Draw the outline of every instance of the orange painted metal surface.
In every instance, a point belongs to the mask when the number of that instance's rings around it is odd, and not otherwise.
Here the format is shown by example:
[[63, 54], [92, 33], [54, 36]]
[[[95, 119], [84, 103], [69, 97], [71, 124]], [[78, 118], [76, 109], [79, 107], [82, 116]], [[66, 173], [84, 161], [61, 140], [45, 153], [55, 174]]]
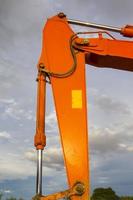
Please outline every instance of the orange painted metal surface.
[[[89, 178], [88, 155], [88, 140], [87, 119], [86, 96], [85, 70], [85, 61], [84, 54], [80, 53], [77, 56], [77, 67], [75, 72], [71, 76], [64, 78], [57, 78], [51, 77], [51, 81], [53, 92], [56, 110], [59, 127], [64, 157], [65, 164], [67, 173], [69, 186], [71, 187], [78, 181], [84, 183], [86, 190], [82, 197], [72, 197], [73, 200], [79, 199], [82, 200], [88, 199], [89, 195]], [[70, 52], [70, 46], [69, 42], [70, 38], [73, 33], [69, 27], [66, 20], [59, 19], [57, 16], [53, 18], [48, 20], [43, 33], [43, 45], [40, 63], [44, 63], [47, 69], [51, 71], [58, 72], [64, 72], [71, 68], [73, 61], [72, 56]]]
[[84, 44], [83, 41], [85, 40], [80, 38], [75, 39], [75, 48], [80, 50], [84, 51], [86, 59], [86, 63], [95, 66], [99, 67], [112, 68], [116, 69], [123, 70], [133, 71], [133, 42], [131, 41], [125, 41], [113, 39], [110, 39], [104, 38], [100, 36], [99, 38], [89, 38], [88, 40], [88, 44]]
[[44, 132], [45, 130], [45, 99], [46, 87], [45, 76], [43, 74], [39, 72], [38, 75], [37, 80], [38, 84], [37, 91], [37, 108], [36, 125], [36, 131], [34, 139], [34, 144], [36, 148], [37, 149], [41, 149], [43, 150], [46, 144], [46, 137]]
[[121, 29], [121, 34], [126, 37], [133, 37], [133, 26], [129, 25], [127, 25]]
[[[45, 75], [51, 74], [50, 79], [52, 87], [55, 105], [59, 128], [64, 158], [68, 180], [69, 188], [71, 188], [78, 180], [85, 185], [85, 193], [81, 196], [73, 196], [71, 200], [87, 200], [90, 195], [89, 164], [88, 153], [88, 137], [87, 118], [86, 91], [85, 68], [85, 63], [100, 67], [105, 67], [133, 71], [133, 42], [127, 41], [123, 41], [112, 39], [103, 38], [101, 32], [99, 34], [99, 38], [79, 39], [76, 35], [71, 44], [69, 39], [75, 34], [69, 26], [65, 17], [60, 17], [56, 16], [49, 19], [48, 20], [43, 31], [43, 42], [41, 55], [39, 60], [39, 64], [43, 64], [45, 68]], [[35, 145], [37, 149], [43, 149], [45, 145], [44, 125], [45, 113], [45, 79], [44, 75], [39, 75], [38, 95], [37, 118], [37, 129], [35, 139]], [[51, 76], [56, 73], [60, 74], [70, 70], [75, 60], [76, 64], [76, 67], [70, 76], [61, 77]], [[128, 35], [132, 35], [132, 27], [124, 27], [122, 34]], [[71, 49], [72, 45], [76, 56], [72, 58], [72, 53]]]
[[37, 196], [33, 197], [33, 200], [55, 200], [64, 199], [68, 199], [70, 200], [73, 196], [77, 196], [75, 197], [79, 196], [80, 197], [85, 191], [85, 187], [86, 186], [82, 185], [83, 184], [78, 182], [74, 185], [73, 186], [73, 187], [63, 191], [60, 191], [56, 193], [50, 194], [45, 196], [41, 195], [35, 195]]

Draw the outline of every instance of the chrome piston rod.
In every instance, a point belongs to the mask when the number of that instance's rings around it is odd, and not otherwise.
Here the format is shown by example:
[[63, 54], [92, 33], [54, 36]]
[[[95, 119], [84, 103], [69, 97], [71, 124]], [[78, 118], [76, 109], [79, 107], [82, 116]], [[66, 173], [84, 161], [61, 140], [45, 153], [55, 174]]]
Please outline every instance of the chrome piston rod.
[[98, 24], [87, 22], [80, 21], [78, 20], [68, 19], [68, 21], [67, 19], [68, 23], [75, 25], [77, 25], [89, 27], [98, 29], [102, 29], [103, 30], [116, 32], [121, 33], [121, 28], [110, 26]]
[[36, 185], [36, 194], [37, 194], [41, 195], [42, 193], [42, 156], [43, 150], [39, 150], [41, 149], [37, 150], [37, 170]]

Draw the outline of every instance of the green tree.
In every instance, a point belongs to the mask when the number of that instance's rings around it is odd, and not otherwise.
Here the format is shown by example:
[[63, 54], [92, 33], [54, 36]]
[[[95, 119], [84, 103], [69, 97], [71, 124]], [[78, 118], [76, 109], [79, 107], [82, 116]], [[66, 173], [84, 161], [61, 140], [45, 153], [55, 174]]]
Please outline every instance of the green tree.
[[3, 194], [4, 193], [0, 193], [0, 200], [2, 200]]
[[14, 197], [10, 197], [5, 200], [18, 200]]
[[96, 188], [93, 192], [91, 199], [92, 200], [120, 200], [120, 197], [116, 195], [116, 193], [111, 189], [113, 188], [108, 187], [110, 188]]
[[123, 196], [119, 199], [124, 200], [133, 200], [133, 196]]

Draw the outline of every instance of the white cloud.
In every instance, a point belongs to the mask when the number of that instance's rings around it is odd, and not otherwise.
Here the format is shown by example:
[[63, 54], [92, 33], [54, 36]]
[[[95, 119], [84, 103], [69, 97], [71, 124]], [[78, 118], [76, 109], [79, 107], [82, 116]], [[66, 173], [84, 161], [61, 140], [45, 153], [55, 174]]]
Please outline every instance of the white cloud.
[[[63, 157], [61, 151], [61, 149], [57, 147], [51, 147], [47, 149], [43, 152], [43, 163], [45, 168], [54, 169], [58, 171], [60, 171], [64, 170], [64, 166]], [[36, 154], [35, 150], [31, 150], [26, 152], [25, 153], [25, 158], [31, 161], [36, 162]]]
[[[126, 126], [123, 126], [122, 129], [120, 129], [114, 126], [112, 129], [106, 128], [94, 128], [93, 127], [92, 132], [90, 135], [90, 144], [91, 152], [92, 154], [99, 153], [104, 155], [104, 154], [108, 155], [113, 153], [113, 154], [117, 153], [121, 154], [128, 152], [133, 151], [133, 139], [132, 141], [133, 133], [132, 133], [129, 132]], [[125, 134], [126, 130], [128, 133], [129, 134]]]
[[121, 142], [121, 135], [115, 130], [110, 130], [106, 128], [94, 128], [90, 136], [90, 139], [91, 149], [93, 153], [97, 153], [95, 152], [106, 154], [114, 152], [118, 150], [119, 149], [119, 145], [118, 147], [120, 140]]
[[102, 183], [107, 184], [109, 181], [109, 177], [98, 177], [97, 181], [99, 182], [97, 183], [104, 184]]
[[37, 157], [36, 156], [36, 151], [37, 150], [33, 149], [32, 150], [25, 152], [25, 156], [28, 160], [32, 161], [36, 161]]
[[15, 100], [13, 98], [7, 99], [2, 99], [1, 97], [0, 102], [0, 103], [5, 104], [15, 104]]
[[[30, 150], [29, 150], [24, 153], [25, 152], [10, 153], [8, 152], [7, 154], [7, 150], [1, 152], [0, 158], [1, 162], [0, 167], [0, 181], [6, 180], [25, 179], [28, 177], [32, 176], [36, 176], [36, 158], [37, 154], [36, 150], [32, 149]], [[61, 151], [60, 149], [55, 147], [56, 148], [51, 148], [44, 151], [43, 154], [43, 175], [50, 177], [54, 177], [54, 175], [56, 176], [60, 174], [61, 174], [63, 177], [65, 173], [64, 170], [64, 165], [62, 156]], [[4, 157], [5, 154], [6, 160]]]
[[46, 116], [46, 125], [47, 125], [52, 128], [55, 128], [57, 123], [57, 120], [55, 111], [52, 112], [47, 115]]
[[9, 194], [13, 192], [10, 190], [4, 190], [3, 192], [7, 194]]
[[3, 118], [7, 118], [6, 119], [10, 117], [11, 118], [18, 120], [26, 119], [29, 120], [34, 120], [33, 111], [28, 109], [27, 111], [26, 108], [22, 108], [25, 106], [23, 104], [18, 101], [14, 100], [16, 99], [10, 98], [12, 99], [0, 99], [1, 105], [1, 106], [4, 110], [4, 113], [2, 114]]
[[0, 139], [11, 139], [11, 135], [7, 132], [6, 131], [2, 131], [1, 133], [0, 131]]
[[54, 133], [54, 134], [57, 133], [58, 129], [58, 126], [57, 119], [55, 111], [53, 111], [49, 113], [46, 115], [45, 124], [46, 122], [46, 133], [50, 134], [49, 133], [51, 134]]
[[33, 118], [32, 111], [31, 110], [27, 110], [23, 109], [18, 105], [20, 104], [15, 104], [17, 105], [11, 105], [10, 107], [8, 106], [9, 107], [5, 109], [5, 111], [4, 116], [13, 118], [17, 120], [21, 120], [23, 117], [23, 119], [32, 120]]
[[120, 144], [121, 149], [128, 152], [133, 152], [133, 141], [132, 144], [127, 144], [129, 145], [125, 144]]
[[7, 157], [6, 155], [6, 159], [1, 158], [0, 172], [0, 180], [9, 179], [24, 179], [28, 176], [32, 176], [35, 175], [35, 170], [36, 172], [34, 165], [33, 167], [30, 163], [26, 162], [21, 158], [14, 159], [14, 157]]
[[121, 101], [115, 100], [114, 96], [113, 98], [105, 94], [100, 94], [97, 92], [98, 93], [93, 93], [93, 98], [94, 98], [92, 103], [94, 103], [96, 107], [97, 106], [100, 110], [101, 109], [102, 112], [109, 113], [109, 114], [114, 113], [115, 116], [116, 112], [118, 114], [126, 115], [130, 115], [131, 113], [131, 111], [128, 105], [125, 103]]

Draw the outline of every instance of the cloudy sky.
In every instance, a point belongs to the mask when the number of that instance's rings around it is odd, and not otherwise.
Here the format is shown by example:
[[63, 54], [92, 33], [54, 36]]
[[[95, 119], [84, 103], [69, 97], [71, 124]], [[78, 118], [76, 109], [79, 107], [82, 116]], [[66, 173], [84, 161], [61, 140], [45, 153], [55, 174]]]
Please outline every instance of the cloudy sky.
[[[27, 0], [0, 0], [0, 191], [7, 195], [22, 197], [28, 199], [35, 194], [36, 154], [33, 145], [33, 138], [35, 130], [36, 84], [36, 66], [41, 50], [41, 37], [42, 29], [47, 18], [61, 11], [71, 18], [117, 26], [121, 26], [133, 23], [133, 0], [87, 0]], [[86, 66], [89, 118], [88, 122], [89, 126], [90, 147], [91, 157], [90, 166], [91, 164], [91, 186], [92, 190], [96, 187], [112, 187], [119, 195], [131, 195], [133, 186], [133, 105], [132, 101], [133, 97], [133, 73], [125, 72], [109, 69], [100, 69], [90, 66]], [[43, 181], [44, 193], [54, 192], [66, 188], [66, 178], [62, 156], [58, 131], [50, 86], [48, 84], [47, 91], [47, 112], [46, 123], [47, 145], [46, 149], [44, 153]], [[75, 30], [82, 30], [79, 28], [71, 27]], [[118, 39], [121, 36], [117, 35]]]

